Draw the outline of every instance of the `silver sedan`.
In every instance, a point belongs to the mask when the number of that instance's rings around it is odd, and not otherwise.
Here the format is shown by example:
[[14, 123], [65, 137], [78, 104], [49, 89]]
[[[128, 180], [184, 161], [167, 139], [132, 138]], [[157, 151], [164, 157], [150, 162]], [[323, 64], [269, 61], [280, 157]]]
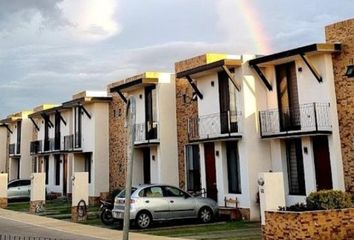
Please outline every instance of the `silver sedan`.
[[30, 198], [31, 182], [31, 180], [29, 179], [15, 179], [17, 180], [13, 180], [8, 183], [8, 199], [15, 199]]
[[[140, 228], [146, 228], [150, 226], [153, 221], [170, 220], [178, 219], [195, 218], [199, 219], [203, 223], [211, 222], [218, 212], [217, 204], [213, 199], [198, 197], [194, 197], [180, 189], [172, 186], [164, 185], [148, 184], [150, 185], [140, 185], [132, 188], [130, 215], [130, 219], [135, 221], [135, 224]], [[118, 194], [115, 199], [113, 213], [113, 217], [119, 220], [123, 220], [124, 216], [125, 194], [125, 190], [124, 190]]]

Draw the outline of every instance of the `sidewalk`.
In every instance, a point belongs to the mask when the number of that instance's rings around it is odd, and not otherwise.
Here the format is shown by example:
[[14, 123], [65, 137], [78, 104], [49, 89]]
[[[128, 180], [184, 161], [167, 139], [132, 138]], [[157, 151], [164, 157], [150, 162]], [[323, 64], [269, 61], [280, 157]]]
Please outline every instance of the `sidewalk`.
[[[106, 229], [90, 226], [63, 221], [45, 217], [42, 217], [25, 213], [23, 213], [2, 209], [0, 209], [0, 218], [6, 219], [23, 223], [46, 229], [59, 231], [67, 233], [90, 237], [101, 239], [111, 239], [113, 240], [122, 239], [122, 231]], [[172, 238], [156, 236], [137, 233], [130, 233], [130, 240], [165, 240], [172, 239], [176, 240], [178, 238]]]

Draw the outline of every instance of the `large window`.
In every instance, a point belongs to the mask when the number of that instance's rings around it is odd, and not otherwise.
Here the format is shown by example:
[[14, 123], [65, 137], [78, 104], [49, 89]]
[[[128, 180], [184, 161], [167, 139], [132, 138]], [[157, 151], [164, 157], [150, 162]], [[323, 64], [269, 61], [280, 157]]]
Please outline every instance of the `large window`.
[[237, 147], [238, 149], [237, 142], [235, 141], [229, 141], [231, 142], [226, 142], [227, 161], [228, 175], [228, 187], [229, 193], [241, 193], [240, 169], [238, 154]]
[[87, 154], [85, 156], [85, 172], [88, 172], [88, 182], [91, 183], [91, 153]]
[[190, 191], [201, 191], [200, 167], [199, 146], [197, 145], [190, 145], [186, 147], [186, 161], [187, 181], [187, 190]]
[[301, 139], [292, 139], [286, 141], [287, 164], [288, 175], [289, 189], [289, 194], [294, 195], [305, 195], [306, 193], [305, 188], [304, 171], [302, 153], [302, 148]]
[[61, 166], [60, 161], [60, 155], [55, 155], [55, 185], [58, 185], [56, 186], [60, 185], [60, 164]]

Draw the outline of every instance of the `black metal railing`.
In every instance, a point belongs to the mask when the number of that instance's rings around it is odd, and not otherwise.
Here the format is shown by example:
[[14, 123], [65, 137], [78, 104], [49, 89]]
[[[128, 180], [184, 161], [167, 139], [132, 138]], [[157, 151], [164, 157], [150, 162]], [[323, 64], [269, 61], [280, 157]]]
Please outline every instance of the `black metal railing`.
[[40, 140], [36, 140], [38, 141], [32, 141], [30, 144], [30, 154], [36, 154], [42, 152], [42, 142], [44, 141]]
[[73, 150], [74, 146], [74, 136], [73, 134], [71, 135], [64, 136], [64, 150], [68, 151]]
[[44, 140], [44, 151], [48, 152], [50, 151], [54, 151], [55, 142], [54, 138], [51, 138]]
[[158, 140], [159, 138], [158, 131], [159, 133], [159, 126], [158, 122], [154, 122], [150, 124], [149, 123], [145, 123], [135, 124], [135, 142], [142, 142], [150, 140]]
[[188, 121], [188, 132], [189, 140], [195, 140], [215, 138], [221, 137], [230, 136], [235, 133], [240, 133], [240, 124], [241, 112], [235, 112], [227, 111], [229, 112], [218, 113], [201, 116], [194, 118], [190, 118]]
[[10, 155], [14, 155], [16, 151], [15, 152], [16, 148], [16, 144], [9, 144], [9, 153]]
[[278, 135], [282, 135], [298, 133], [315, 132], [330, 132], [332, 128], [330, 116], [330, 107], [329, 103], [309, 103], [300, 105], [296, 108], [289, 108], [281, 110], [277, 109], [272, 109], [259, 112], [261, 136], [264, 137]]

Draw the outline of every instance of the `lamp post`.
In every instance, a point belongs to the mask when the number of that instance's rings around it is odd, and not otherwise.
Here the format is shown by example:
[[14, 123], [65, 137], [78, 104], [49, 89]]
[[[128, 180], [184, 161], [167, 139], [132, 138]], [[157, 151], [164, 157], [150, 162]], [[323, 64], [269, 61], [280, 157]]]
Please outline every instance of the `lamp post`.
[[126, 123], [125, 127], [127, 128], [128, 137], [127, 150], [127, 172], [126, 177], [125, 200], [124, 222], [123, 229], [123, 240], [129, 240], [130, 216], [130, 202], [131, 198], [132, 176], [133, 167], [134, 147], [135, 133], [136, 111], [136, 104], [135, 97], [131, 96], [128, 100], [126, 108]]

